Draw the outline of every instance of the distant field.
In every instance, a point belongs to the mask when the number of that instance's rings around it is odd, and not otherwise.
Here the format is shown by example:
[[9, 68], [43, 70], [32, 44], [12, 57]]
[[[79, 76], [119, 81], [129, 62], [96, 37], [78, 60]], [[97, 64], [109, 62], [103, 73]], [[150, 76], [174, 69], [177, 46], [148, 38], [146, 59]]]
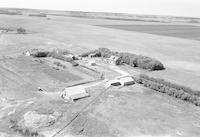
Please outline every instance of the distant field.
[[176, 37], [190, 39], [196, 40], [200, 40], [200, 27], [196, 26], [186, 25], [101, 25], [99, 26], [110, 28], [126, 30], [130, 31], [134, 31], [146, 33], [160, 35]]

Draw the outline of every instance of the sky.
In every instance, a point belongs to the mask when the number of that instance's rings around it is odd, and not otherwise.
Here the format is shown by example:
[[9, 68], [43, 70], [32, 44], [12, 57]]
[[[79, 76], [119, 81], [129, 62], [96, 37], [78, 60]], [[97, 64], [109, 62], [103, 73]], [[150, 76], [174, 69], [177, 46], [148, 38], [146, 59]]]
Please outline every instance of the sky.
[[0, 7], [24, 8], [41, 9], [63, 10], [82, 11], [106, 12], [128, 13], [139, 14], [163, 15], [181, 16], [196, 17], [200, 17], [200, 0], [0, 0]]

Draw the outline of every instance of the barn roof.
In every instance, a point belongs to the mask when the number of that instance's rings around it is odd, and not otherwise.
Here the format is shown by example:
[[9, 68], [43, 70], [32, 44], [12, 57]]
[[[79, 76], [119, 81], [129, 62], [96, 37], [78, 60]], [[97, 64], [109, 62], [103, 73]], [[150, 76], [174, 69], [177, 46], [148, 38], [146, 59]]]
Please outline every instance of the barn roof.
[[124, 82], [123, 83], [134, 81], [132, 77], [128, 76], [126, 77], [122, 77], [120, 78], [120, 82]]
[[82, 98], [87, 97], [90, 95], [86, 92], [84, 93], [79, 93], [71, 96], [69, 97], [73, 100]]
[[73, 102], [73, 100], [82, 98], [90, 96], [89, 95], [88, 91], [87, 93], [84, 87], [82, 86], [74, 86], [76, 87], [71, 87], [65, 88], [62, 94], [62, 97], [66, 99], [70, 99], [69, 100], [71, 99]]
[[86, 92], [84, 87], [82, 86], [75, 86], [73, 87], [69, 87], [64, 89], [64, 92], [67, 92], [68, 96], [72, 96], [77, 94], [84, 93]]

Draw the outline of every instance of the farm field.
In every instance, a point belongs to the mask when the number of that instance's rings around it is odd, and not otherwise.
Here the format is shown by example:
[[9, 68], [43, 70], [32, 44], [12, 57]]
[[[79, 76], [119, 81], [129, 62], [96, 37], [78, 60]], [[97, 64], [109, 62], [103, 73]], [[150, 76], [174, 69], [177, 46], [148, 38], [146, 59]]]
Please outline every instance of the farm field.
[[[200, 90], [200, 49], [199, 28], [200, 24], [188, 22], [183, 19], [141, 16], [142, 20], [132, 21], [129, 19], [113, 19], [111, 17], [119, 18], [117, 15], [106, 15], [107, 19], [101, 17], [105, 14], [98, 14], [99, 18], [82, 17], [80, 13], [74, 17], [65, 12], [53, 11], [47, 11], [47, 17], [28, 16], [30, 12], [32, 14], [41, 12], [38, 10], [22, 10], [23, 15], [10, 15], [0, 14], [0, 28], [23, 28], [28, 32], [25, 34], [20, 34], [0, 33], [0, 136], [7, 137], [22, 137], [10, 128], [10, 120], [17, 120], [22, 126], [26, 125], [30, 126], [31, 120], [28, 118], [34, 115], [44, 117], [47, 121], [42, 121], [38, 118], [34, 119], [38, 130], [47, 137], [52, 137], [61, 129], [63, 131], [58, 133], [56, 137], [77, 136], [84, 136], [88, 137], [99, 136], [118, 137], [137, 136], [158, 137], [162, 136], [171, 137], [199, 137], [200, 132], [200, 108], [194, 105], [143, 87], [137, 84], [126, 87], [112, 87], [108, 89], [105, 88], [105, 82], [111, 80], [120, 75], [119, 71], [133, 75], [140, 73], [144, 73], [154, 77], [162, 78], [172, 82], [189, 87], [195, 90]], [[114, 67], [102, 62], [101, 58], [91, 59], [96, 61], [97, 66], [92, 66], [88, 65], [89, 58], [85, 61], [80, 59], [76, 62], [106, 74], [105, 79], [100, 81], [83, 85], [90, 94], [90, 97], [78, 100], [74, 102], [65, 102], [60, 96], [60, 92], [64, 87], [95, 80], [91, 72], [80, 67], [75, 68], [68, 62], [50, 58], [37, 58], [27, 57], [21, 54], [31, 49], [42, 49], [50, 51], [54, 49], [61, 49], [70, 50], [75, 56], [85, 52], [102, 47], [107, 48], [119, 52], [128, 52], [153, 58], [160, 60], [165, 65], [166, 69], [162, 71], [154, 71], [140, 70], [130, 67], [122, 66]], [[59, 62], [66, 66], [65, 69], [55, 66], [54, 62]], [[38, 92], [38, 87], [45, 89], [44, 93]], [[145, 19], [149, 20], [156, 19], [156, 21], [141, 21]], [[64, 14], [64, 16], [51, 15], [54, 14]], [[95, 12], [91, 14], [95, 17]], [[28, 122], [24, 124], [26, 118]]]
[[81, 72], [77, 70], [72, 68], [72, 66], [68, 63], [65, 64], [67, 68], [63, 70], [58, 70], [54, 68], [56, 66], [51, 66], [46, 63], [45, 60], [38, 59], [22, 56], [21, 56], [17, 58], [9, 58], [1, 60], [0, 70], [1, 74], [0, 77], [1, 83], [0, 81], [1, 89], [1, 96], [16, 99], [26, 99], [39, 96], [38, 95], [38, 87], [42, 88], [44, 91], [48, 92], [52, 92], [61, 91], [64, 87], [79, 83], [90, 81], [96, 79], [91, 76], [87, 74]]
[[102, 25], [102, 27], [106, 27], [110, 28], [126, 30], [130, 31], [134, 31], [139, 32], [151, 34], [160, 35], [174, 37], [190, 39], [196, 40], [200, 40], [200, 28], [199, 26], [183, 25], [161, 25], [157, 24], [159, 25]]

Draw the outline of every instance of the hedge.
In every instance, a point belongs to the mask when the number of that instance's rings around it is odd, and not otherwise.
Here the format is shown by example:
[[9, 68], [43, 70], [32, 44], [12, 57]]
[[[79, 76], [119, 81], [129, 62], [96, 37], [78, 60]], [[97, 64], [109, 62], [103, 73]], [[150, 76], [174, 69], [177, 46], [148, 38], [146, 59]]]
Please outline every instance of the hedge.
[[36, 131], [30, 129], [25, 127], [22, 127], [17, 124], [18, 122], [15, 120], [10, 119], [9, 124], [11, 125], [9, 127], [15, 132], [16, 132], [22, 135], [22, 136], [29, 137], [43, 137], [45, 136], [41, 134]]
[[155, 59], [148, 57], [134, 54], [130, 53], [118, 53], [117, 55], [120, 57], [122, 57], [123, 62], [129, 65], [134, 67], [138, 67], [143, 69], [156, 70], [161, 70], [165, 69], [163, 64], [159, 61]]
[[188, 87], [183, 86], [169, 82], [159, 78], [153, 78], [143, 74], [142, 74], [137, 78], [135, 78], [135, 81], [140, 84], [144, 85], [144, 86], [159, 92], [164, 93], [170, 96], [172, 96], [176, 98], [178, 98], [185, 101], [195, 104], [196, 106], [200, 106], [200, 91], [197, 91], [192, 89]]
[[39, 52], [35, 52], [33, 55], [32, 53], [32, 56], [37, 57], [47, 57], [49, 54], [49, 52], [45, 51], [37, 51]]
[[68, 57], [63, 56], [66, 55], [70, 53], [68, 50], [54, 50], [50, 52], [51, 51], [38, 51], [40, 50], [37, 51], [33, 53], [31, 53], [31, 56], [36, 57], [51, 57], [62, 60], [68, 62], [70, 62], [74, 60], [75, 59]]
[[17, 33], [20, 34], [26, 34], [26, 29], [20, 27], [20, 28], [17, 29]]
[[43, 13], [39, 13], [41, 14], [29, 14], [29, 16], [30, 16], [43, 17], [47, 17], [47, 15]]
[[84, 53], [79, 56], [84, 57], [86, 57], [90, 55], [91, 54], [97, 54], [102, 57], [107, 58], [108, 58], [113, 55], [116, 56], [120, 57], [122, 59], [123, 63], [127, 64], [134, 67], [138, 67], [143, 69], [154, 70], [152, 71], [157, 70], [161, 70], [165, 69], [163, 64], [159, 61], [155, 59], [148, 57], [134, 54], [130, 53], [122, 52], [114, 52], [106, 48], [99, 48], [99, 49]]

